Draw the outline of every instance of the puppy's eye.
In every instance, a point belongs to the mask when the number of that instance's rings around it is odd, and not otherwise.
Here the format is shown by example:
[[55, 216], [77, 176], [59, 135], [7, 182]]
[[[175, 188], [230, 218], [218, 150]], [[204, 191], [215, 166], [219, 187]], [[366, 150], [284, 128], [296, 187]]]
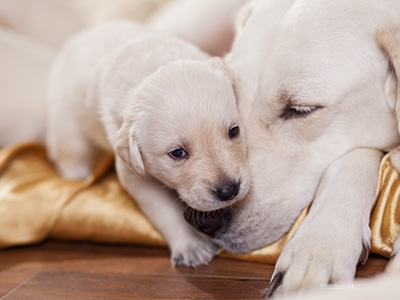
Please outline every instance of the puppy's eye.
[[236, 126], [232, 127], [229, 131], [228, 135], [230, 139], [234, 139], [236, 137], [240, 134], [240, 131], [239, 126]]
[[322, 106], [316, 105], [306, 106], [288, 105], [284, 110], [280, 116], [280, 118], [287, 120], [288, 119], [306, 117], [312, 113], [313, 112], [321, 108], [322, 108]]
[[176, 149], [169, 152], [169, 154], [172, 158], [176, 159], [180, 159], [187, 158], [188, 154], [187, 153], [184, 149], [178, 148], [180, 149]]

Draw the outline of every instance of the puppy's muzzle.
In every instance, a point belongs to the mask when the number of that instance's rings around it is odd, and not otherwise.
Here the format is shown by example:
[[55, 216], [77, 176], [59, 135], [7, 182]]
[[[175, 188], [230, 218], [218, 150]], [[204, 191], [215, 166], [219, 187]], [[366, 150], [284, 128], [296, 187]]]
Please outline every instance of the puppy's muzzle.
[[232, 217], [231, 211], [230, 207], [222, 209], [213, 211], [202, 212], [189, 207], [184, 210], [184, 217], [187, 222], [197, 230], [213, 238], [217, 235], [217, 233], [222, 231], [222, 229], [227, 227]]
[[229, 183], [219, 186], [213, 191], [214, 195], [221, 201], [226, 201], [233, 200], [238, 194], [240, 190], [240, 181], [230, 181]]

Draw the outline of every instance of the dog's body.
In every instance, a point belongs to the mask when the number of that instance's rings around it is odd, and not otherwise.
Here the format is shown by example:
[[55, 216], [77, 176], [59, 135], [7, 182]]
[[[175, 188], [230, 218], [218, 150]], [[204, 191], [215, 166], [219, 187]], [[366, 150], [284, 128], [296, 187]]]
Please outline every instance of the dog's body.
[[[353, 280], [357, 263], [366, 259], [370, 236], [369, 221], [370, 211], [375, 199], [379, 163], [383, 151], [391, 150], [400, 143], [398, 130], [399, 102], [399, 88], [397, 76], [400, 69], [400, 2], [393, 0], [378, 1], [374, 0], [347, 1], [311, 0], [265, 0], [251, 2], [242, 9], [237, 21], [237, 34], [231, 53], [225, 58], [232, 70], [240, 113], [245, 126], [248, 145], [248, 159], [253, 179], [252, 188], [247, 199], [229, 210], [229, 217], [220, 231], [215, 233], [216, 240], [227, 250], [245, 252], [272, 243], [288, 231], [303, 208], [313, 202], [310, 212], [284, 249], [276, 265], [271, 291], [282, 283], [280, 290], [284, 292], [313, 287], [321, 284], [347, 282]], [[206, 222], [194, 226], [208, 226]]]
[[151, 27], [177, 36], [199, 47], [211, 55], [222, 56], [228, 52], [231, 48], [234, 35], [234, 17], [239, 9], [247, 0], [175, 0], [166, 4], [153, 14], [147, 21]]
[[114, 21], [90, 28], [69, 40], [58, 56], [51, 70], [48, 89], [49, 104], [47, 142], [50, 156], [64, 177], [84, 180], [90, 173], [95, 152], [99, 147], [116, 155], [116, 167], [118, 176], [123, 186], [137, 201], [143, 211], [165, 238], [171, 249], [173, 264], [196, 265], [209, 262], [215, 254], [217, 249], [208, 237], [197, 234], [183, 219], [183, 210], [173, 190], [189, 205], [201, 210], [211, 210], [226, 206], [244, 197], [248, 193], [250, 180], [246, 164], [246, 149], [243, 135], [239, 133], [239, 117], [231, 81], [220, 59], [212, 59], [192, 45], [170, 36], [153, 33], [143, 27], [128, 21]]

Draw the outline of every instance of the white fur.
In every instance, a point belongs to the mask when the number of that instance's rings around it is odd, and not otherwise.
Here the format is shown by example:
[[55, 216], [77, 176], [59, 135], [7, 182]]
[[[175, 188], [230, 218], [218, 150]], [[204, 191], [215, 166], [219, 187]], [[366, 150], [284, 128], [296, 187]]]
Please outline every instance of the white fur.
[[174, 0], [98, 0], [72, 0], [71, 4], [86, 17], [88, 23], [92, 24], [107, 21], [114, 19], [129, 19], [141, 22], [145, 20], [161, 7], [167, 3]]
[[147, 24], [156, 29], [173, 34], [190, 42], [211, 54], [221, 56], [227, 53], [231, 48], [234, 32], [234, 18], [238, 9], [249, 0], [175, 0], [164, 5], [158, 10], [147, 20]]
[[[252, 189], [247, 199], [231, 209], [231, 220], [215, 238], [227, 250], [242, 252], [249, 251], [270, 244], [287, 232], [303, 208], [314, 201], [309, 214], [284, 249], [276, 265], [276, 273], [285, 273], [280, 291], [284, 293], [316, 287], [320, 284], [348, 282], [352, 280], [362, 249], [362, 242], [369, 242], [370, 230], [368, 226], [370, 210], [374, 202], [378, 167], [381, 151], [391, 150], [400, 143], [398, 128], [398, 80], [388, 62], [392, 59], [395, 69], [399, 62], [396, 47], [390, 48], [399, 36], [381, 33], [400, 26], [400, 2], [393, 0], [330, 1], [326, 0], [257, 0], [251, 2], [242, 9], [237, 22], [237, 34], [232, 51], [226, 59], [233, 73], [240, 113], [244, 122], [248, 147], [248, 158], [253, 178]], [[308, 113], [299, 117], [299, 112]]]
[[302, 292], [285, 296], [274, 297], [274, 299], [285, 300], [305, 299], [310, 300], [334, 300], [338, 299], [345, 300], [373, 300], [378, 299], [393, 300], [397, 300], [400, 293], [400, 287], [399, 283], [400, 277], [400, 257], [396, 257], [392, 259], [386, 268], [384, 273], [370, 278], [357, 279], [353, 282], [348, 284], [321, 284], [316, 291]]
[[[94, 155], [99, 148], [116, 154], [116, 170], [122, 185], [132, 197], [136, 199], [144, 213], [162, 234], [171, 248], [173, 262], [177, 264], [196, 265], [209, 262], [215, 254], [217, 249], [208, 238], [195, 232], [184, 220], [176, 191], [185, 203], [200, 210], [212, 210], [227, 206], [244, 197], [249, 190], [250, 180], [246, 162], [246, 151], [244, 135], [229, 139], [229, 130], [240, 123], [232, 85], [223, 63], [220, 59], [213, 59], [193, 46], [176, 38], [155, 33], [131, 21], [114, 21], [89, 28], [68, 41], [57, 57], [50, 74], [48, 91], [49, 103], [47, 142], [49, 154], [63, 176], [75, 179], [83, 179], [90, 175]], [[228, 180], [240, 180], [241, 188], [236, 197], [229, 201], [220, 201], [214, 194], [215, 189]], [[182, 159], [175, 159], [170, 156], [172, 150], [184, 148], [189, 157]]]

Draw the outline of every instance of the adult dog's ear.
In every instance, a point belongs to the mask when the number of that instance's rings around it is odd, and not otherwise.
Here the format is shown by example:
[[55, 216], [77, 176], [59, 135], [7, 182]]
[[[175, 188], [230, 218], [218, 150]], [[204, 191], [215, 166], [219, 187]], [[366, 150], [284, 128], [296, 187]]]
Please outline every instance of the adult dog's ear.
[[121, 127], [117, 133], [117, 137], [115, 143], [115, 151], [118, 156], [122, 159], [127, 166], [141, 177], [145, 177], [145, 171], [143, 162], [141, 154], [135, 138], [133, 133], [133, 129], [132, 125], [127, 122], [123, 122]]
[[[378, 43], [388, 57], [389, 61], [389, 68], [390, 72], [387, 83], [387, 94], [388, 100], [390, 105], [394, 107], [396, 116], [398, 123], [398, 129], [400, 133], [400, 26], [396, 26], [388, 29], [378, 31], [377, 35], [377, 39]], [[400, 147], [396, 148], [398, 149], [392, 151], [391, 156], [391, 162], [395, 169], [400, 173]]]
[[398, 121], [399, 131], [400, 133], [400, 26], [396, 26], [394, 27], [378, 31], [377, 36], [377, 41], [379, 45], [382, 49], [387, 55], [389, 60], [389, 66], [390, 72], [388, 79], [388, 99], [390, 104], [394, 104], [396, 116]]
[[238, 12], [235, 21], [235, 30], [237, 35], [246, 24], [251, 15], [252, 15], [254, 8], [253, 9], [254, 4], [251, 2], [250, 2], [243, 5]]

